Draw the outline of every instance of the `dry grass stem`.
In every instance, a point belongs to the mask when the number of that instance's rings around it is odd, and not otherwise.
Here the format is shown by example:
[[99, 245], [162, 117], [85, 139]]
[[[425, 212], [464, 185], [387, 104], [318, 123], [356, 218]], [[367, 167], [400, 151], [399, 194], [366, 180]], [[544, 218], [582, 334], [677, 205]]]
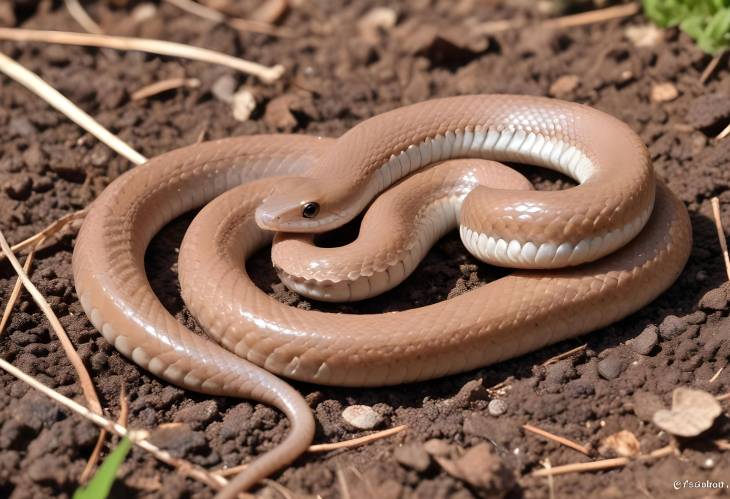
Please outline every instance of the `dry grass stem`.
[[[38, 245], [35, 249], [36, 251], [41, 248], [43, 244], [67, 225], [75, 220], [83, 218], [87, 213], [88, 209], [84, 209], [63, 216], [45, 228], [40, 232], [12, 246], [11, 249], [14, 252], [19, 252], [33, 245], [38, 244]], [[0, 262], [5, 258], [4, 254], [0, 254]]]
[[703, 71], [700, 77], [700, 83], [704, 85], [709, 79], [717, 68], [724, 55], [724, 51], [720, 53], [715, 55], [710, 61]]
[[552, 28], [564, 28], [581, 26], [618, 19], [635, 15], [640, 12], [640, 5], [637, 3], [629, 3], [590, 11], [578, 14], [570, 15], [548, 20], [543, 23], [543, 27]]
[[271, 83], [279, 79], [284, 74], [284, 67], [280, 65], [270, 67], [214, 51], [198, 47], [161, 40], [68, 32], [60, 31], [32, 30], [11, 28], [0, 28], [0, 39], [29, 42], [39, 42], [86, 46], [91, 46], [123, 50], [132, 50], [174, 57], [185, 58], [198, 61], [226, 66], [257, 77], [265, 83]]
[[[549, 493], [549, 499], [555, 499], [554, 482], [554, 478], [552, 474], [548, 474], [546, 478], [547, 478], [548, 487]], [[549, 457], [542, 462], [545, 469], [549, 471], [552, 467]]]
[[101, 34], [104, 32], [101, 28], [89, 15], [84, 9], [78, 0], [65, 0], [65, 5], [69, 13], [80, 26], [87, 32], [97, 34]]
[[675, 448], [672, 444], [668, 446], [658, 449], [646, 455], [640, 456], [635, 459], [624, 457], [606, 459], [595, 461], [580, 463], [575, 463], [538, 470], [531, 474], [535, 477], [542, 477], [559, 475], [578, 472], [595, 471], [609, 469], [624, 466], [635, 460], [643, 461], [656, 459], [670, 455], [675, 452]]
[[192, 88], [198, 88], [202, 82], [196, 78], [169, 78], [171, 79], [162, 80], [143, 87], [136, 91], [131, 96], [132, 100], [136, 101], [145, 99], [158, 94], [171, 90], [183, 87]]
[[718, 197], [713, 197], [711, 200], [712, 209], [720, 245], [726, 270], [726, 275], [730, 281], [730, 257], [728, 250], [727, 242], [721, 218], [720, 207], [720, 202]]
[[487, 34], [494, 34], [522, 28], [537, 28], [558, 29], [581, 26], [633, 16], [639, 12], [640, 6], [636, 3], [627, 4], [614, 6], [601, 9], [597, 9], [582, 13], [550, 19], [538, 23], [533, 26], [530, 22], [522, 20], [499, 20], [482, 23], [477, 29], [480, 33]]
[[121, 437], [127, 436], [137, 446], [149, 452], [160, 461], [174, 467], [184, 475], [202, 482], [216, 489], [221, 489], [227, 482], [224, 478], [210, 473], [187, 461], [173, 457], [150, 442], [146, 438], [147, 431], [139, 431], [129, 430], [120, 424], [112, 421], [99, 414], [93, 412], [82, 405], [46, 386], [0, 357], [0, 368], [48, 396], [70, 410], [89, 420], [98, 426]]
[[341, 467], [338, 464], [336, 471], [339, 486], [341, 493], [343, 499], [352, 499], [348, 484], [343, 471]]
[[723, 450], [725, 451], [730, 450], [730, 441], [724, 439], [720, 439], [712, 441], [719, 450]]
[[730, 392], [729, 392], [722, 395], [716, 397], [717, 402], [718, 401], [722, 401], [730, 399]]
[[83, 363], [74, 348], [64, 329], [49, 304], [31, 281], [21, 265], [11, 250], [1, 230], [0, 232], [0, 246], [16, 272], [25, 287], [31, 295], [36, 303], [48, 319], [51, 326], [58, 338], [66, 354], [77, 373], [84, 396], [91, 410], [99, 414], [103, 411], [91, 379]]
[[[340, 442], [324, 444], [311, 445], [306, 451], [311, 453], [324, 452], [346, 448], [352, 448], [394, 435], [406, 429], [408, 425], [403, 425], [374, 433], [366, 436]], [[233, 467], [216, 470], [214, 474], [224, 477], [235, 475], [244, 470], [249, 464], [244, 464]]]
[[80, 484], [85, 484], [89, 479], [96, 466], [101, 455], [101, 452], [108, 433], [106, 429], [101, 429], [97, 439], [97, 441], [91, 455], [88, 460], [80, 476], [79, 481]]
[[[720, 367], [717, 372], [709, 379], [709, 383], [712, 383], [716, 381], [724, 369], [724, 367]], [[2, 330], [0, 327], [0, 332], [1, 334]]]
[[407, 429], [407, 425], [401, 425], [392, 428], [361, 437], [349, 440], [333, 443], [313, 445], [308, 448], [307, 452], [313, 453], [320, 452], [324, 452], [346, 448], [352, 448], [366, 444], [378, 440], [389, 437]]
[[[146, 158], [138, 153], [130, 146], [110, 132], [95, 120], [35, 74], [0, 52], [0, 70], [10, 77], [30, 90], [56, 109], [111, 148], [134, 163], [139, 164], [145, 162]], [[0, 31], [15, 31], [8, 28], [0, 28]], [[86, 36], [100, 36], [98, 35], [82, 35]]]
[[[107, 430], [102, 428], [98, 437], [97, 442], [89, 459], [83, 471], [79, 480], [79, 483], [86, 483], [97, 464], [107, 435]], [[119, 401], [120, 407], [120, 412], [116, 422], [122, 426], [127, 427], [129, 406], [124, 386], [123, 383], [120, 387]]]
[[294, 36], [291, 32], [284, 28], [277, 27], [269, 23], [261, 21], [230, 17], [216, 10], [191, 0], [164, 0], [168, 3], [188, 13], [213, 22], [225, 24], [237, 30], [264, 34], [283, 38]]
[[586, 446], [582, 445], [563, 437], [554, 434], [542, 429], [529, 424], [523, 424], [522, 428], [530, 432], [556, 442], [567, 447], [571, 448], [588, 456], [590, 455], [590, 449]]
[[572, 349], [550, 358], [541, 365], [545, 367], [570, 357], [580, 352], [581, 352], [587, 348], [587, 343], [580, 346]]
[[716, 140], [721, 140], [730, 135], [730, 123], [717, 135]]
[[[7, 304], [3, 313], [2, 319], [0, 319], [0, 336], [4, 331], [22, 289], [22, 282], [20, 278], [17, 278]], [[23, 269], [26, 274], [29, 272], [34, 256], [36, 250], [46, 240], [42, 237], [30, 251], [27, 256], [23, 266]]]

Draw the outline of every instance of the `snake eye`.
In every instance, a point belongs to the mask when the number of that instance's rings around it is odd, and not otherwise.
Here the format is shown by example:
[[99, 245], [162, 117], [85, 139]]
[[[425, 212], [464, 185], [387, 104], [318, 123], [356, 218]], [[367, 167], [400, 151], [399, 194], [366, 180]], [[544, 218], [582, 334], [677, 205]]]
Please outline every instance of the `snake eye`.
[[306, 202], [302, 207], [302, 216], [305, 218], [314, 218], [319, 212], [320, 207], [318, 203], [314, 202]]

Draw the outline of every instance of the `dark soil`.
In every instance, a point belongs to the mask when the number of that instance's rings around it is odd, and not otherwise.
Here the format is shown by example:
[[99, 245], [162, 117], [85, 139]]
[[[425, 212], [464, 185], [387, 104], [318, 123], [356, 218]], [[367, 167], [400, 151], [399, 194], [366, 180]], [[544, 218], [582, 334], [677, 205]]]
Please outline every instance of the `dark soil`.
[[[626, 27], [646, 25], [643, 16], [557, 31], [533, 28], [487, 36], [477, 30], [482, 22], [506, 19], [541, 20], [531, 2], [413, 1], [395, 8], [397, 25], [385, 31], [363, 29], [361, 21], [373, 6], [367, 1], [297, 2], [280, 24], [296, 35], [289, 39], [242, 33], [192, 17], [163, 2], [151, 18], [135, 21], [136, 2], [90, 2], [89, 10], [108, 32], [165, 39], [207, 47], [267, 64], [285, 64], [287, 75], [269, 87], [222, 67], [130, 52], [2, 42], [0, 50], [39, 74], [147, 157], [207, 138], [286, 131], [337, 136], [362, 119], [405, 104], [446, 95], [501, 92], [557, 96], [595, 106], [627, 122], [648, 144], [658, 176], [688, 205], [694, 229], [694, 246], [690, 261], [676, 284], [650, 306], [608, 328], [490, 368], [429, 382], [384, 389], [335, 389], [299, 384], [318, 420], [317, 444], [362, 435], [346, 426], [339, 414], [352, 403], [370, 405], [385, 418], [381, 427], [408, 424], [408, 432], [356, 449], [304, 456], [274, 479], [296, 494], [329, 497], [485, 497], [509, 488], [508, 468], [518, 479], [509, 497], [548, 497], [548, 480], [530, 477], [547, 459], [552, 466], [589, 460], [587, 456], [523, 431], [522, 424], [530, 423], [589, 446], [597, 458], [601, 440], [622, 429], [633, 432], [647, 453], [673, 441], [650, 421], [655, 410], [669, 405], [674, 388], [689, 385], [719, 395], [730, 391], [730, 368], [711, 378], [729, 362], [730, 330], [724, 269], [708, 200], [717, 194], [722, 202], [726, 225], [730, 228], [730, 139], [712, 140], [730, 119], [730, 75], [725, 61], [704, 86], [698, 80], [709, 60], [685, 35], [670, 30], [652, 46], [638, 47], [625, 36]], [[76, 298], [70, 269], [74, 235], [70, 232], [38, 255], [32, 278], [53, 306], [90, 371], [108, 415], [117, 417], [120, 386], [127, 387], [131, 427], [153, 429], [154, 442], [197, 464], [212, 468], [241, 463], [281, 442], [289, 425], [272, 408], [233, 399], [212, 399], [164, 384], [120, 356], [89, 324]], [[11, 242], [21, 241], [61, 216], [86, 206], [111, 180], [132, 166], [23, 88], [3, 77], [0, 83], [0, 227]], [[97, 429], [3, 372], [0, 387], [0, 497], [70, 497], [95, 442]], [[708, 433], [680, 442], [681, 454], [600, 472], [555, 477], [554, 497], [703, 497], [727, 495], [727, 490], [672, 488], [674, 480], [730, 480], [730, 455], [712, 444], [730, 433], [727, 401], [725, 411]], [[442, 299], [480, 285], [495, 274], [463, 251], [456, 234], [441, 240], [410, 280], [385, 297], [340, 309], [370, 312], [399, 309]], [[1, 356], [56, 390], [83, 402], [73, 369], [37, 307], [24, 293], [0, 342]], [[210, 497], [211, 490], [170, 470], [142, 451], [134, 449], [123, 466], [113, 497]], [[147, 253], [151, 279], [161, 298], [182, 321], [192, 322], [178, 295], [175, 258], [189, 215], [168, 226]], [[79, 30], [60, 2], [16, 1], [0, 8], [0, 25]], [[423, 443], [438, 438], [467, 450], [485, 442], [492, 453], [469, 453], [471, 468], [482, 466], [481, 481], [447, 472], [424, 452]], [[228, 105], [211, 92], [225, 78], [250, 89], [259, 103], [249, 121], [236, 122]], [[149, 83], [176, 76], [198, 77], [201, 88], [172, 91], [143, 101], [133, 101], [130, 94]], [[263, 253], [250, 264], [263, 287], [295, 306], [313, 306], [280, 288]], [[0, 297], [4, 308], [15, 277], [8, 264], [0, 262]], [[673, 83], [679, 96], [668, 102], [651, 101], [652, 86]], [[536, 173], [532, 177], [540, 189], [566, 185], [558, 176]], [[587, 347], [573, 357], [545, 366], [547, 359], [586, 343]], [[487, 408], [490, 398], [504, 401], [505, 413], [494, 417]], [[256, 2], [242, 2], [240, 14], [245, 16]], [[490, 393], [479, 387], [503, 386]], [[269, 487], [262, 495], [277, 496]]]

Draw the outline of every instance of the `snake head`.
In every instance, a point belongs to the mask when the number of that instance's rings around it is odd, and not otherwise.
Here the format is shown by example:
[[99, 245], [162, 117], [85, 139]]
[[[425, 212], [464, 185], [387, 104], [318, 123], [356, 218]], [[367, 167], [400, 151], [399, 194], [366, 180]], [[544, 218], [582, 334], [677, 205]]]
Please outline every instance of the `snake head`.
[[321, 181], [311, 178], [294, 177], [282, 179], [277, 184], [274, 192], [263, 201], [256, 210], [255, 216], [258, 226], [263, 229], [280, 232], [300, 232], [319, 233], [338, 227], [348, 221], [337, 211], [331, 208], [334, 206]]

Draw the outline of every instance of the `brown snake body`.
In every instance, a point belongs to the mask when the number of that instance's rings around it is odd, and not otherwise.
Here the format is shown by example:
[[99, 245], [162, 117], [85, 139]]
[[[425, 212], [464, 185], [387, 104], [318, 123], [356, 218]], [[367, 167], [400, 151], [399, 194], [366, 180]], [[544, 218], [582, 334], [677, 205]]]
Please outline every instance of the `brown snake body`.
[[[690, 252], [691, 232], [685, 207], [654, 177], [644, 146], [628, 126], [586, 106], [533, 97], [501, 96], [467, 96], [430, 101], [389, 112], [361, 123], [337, 140], [297, 136], [244, 137], [200, 144], [166, 153], [116, 179], [94, 203], [77, 240], [73, 262], [76, 286], [81, 303], [95, 327], [121, 352], [159, 377], [194, 391], [260, 400], [283, 410], [293, 425], [287, 440], [251, 464], [221, 494], [229, 498], [296, 458], [310, 443], [315, 426], [310, 409], [299, 394], [272, 373], [315, 383], [356, 386], [395, 384], [441, 376], [490, 364], [605, 326], [641, 308], [668, 287], [680, 273]], [[433, 241], [458, 222], [462, 239], [472, 254], [485, 261], [508, 266], [567, 269], [517, 272], [461, 296], [429, 306], [401, 312], [363, 316], [303, 311], [279, 303], [252, 284], [241, 263], [273, 235], [258, 227], [293, 232], [319, 232], [342, 225], [360, 212], [377, 194], [411, 173], [451, 158], [482, 158], [519, 161], [550, 167], [574, 177], [581, 185], [562, 192], [532, 192], [521, 178], [504, 172], [494, 163], [449, 161], [402, 181], [386, 201], [376, 201], [363, 222], [361, 240], [343, 252], [313, 248], [305, 236], [280, 237], [273, 250], [282, 278], [297, 290], [324, 299], [358, 299], [395, 285], [410, 273]], [[193, 334], [174, 319], [156, 298], [144, 272], [144, 253], [154, 233], [175, 217], [218, 197], [198, 214], [181, 247], [179, 271], [184, 300], [205, 330], [226, 348]], [[389, 214], [393, 205], [415, 212], [417, 223]], [[419, 195], [429, 208], [420, 208], [407, 194], [430, 182]], [[370, 231], [386, 245], [379, 251], [363, 236]]]

